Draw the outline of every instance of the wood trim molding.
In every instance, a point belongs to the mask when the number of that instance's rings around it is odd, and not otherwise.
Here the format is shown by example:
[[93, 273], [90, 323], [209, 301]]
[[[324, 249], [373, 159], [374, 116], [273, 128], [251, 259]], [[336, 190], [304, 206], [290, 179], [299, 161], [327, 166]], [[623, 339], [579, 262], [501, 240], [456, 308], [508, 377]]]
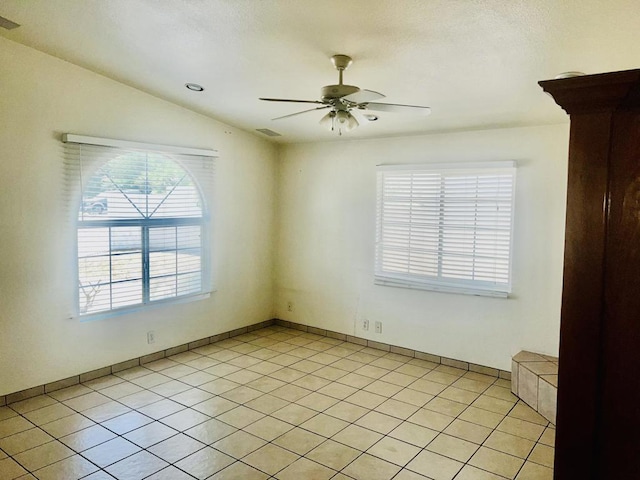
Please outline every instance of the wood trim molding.
[[543, 90], [552, 96], [556, 103], [569, 114], [590, 113], [615, 110], [621, 108], [640, 108], [640, 69], [617, 72], [538, 82]]

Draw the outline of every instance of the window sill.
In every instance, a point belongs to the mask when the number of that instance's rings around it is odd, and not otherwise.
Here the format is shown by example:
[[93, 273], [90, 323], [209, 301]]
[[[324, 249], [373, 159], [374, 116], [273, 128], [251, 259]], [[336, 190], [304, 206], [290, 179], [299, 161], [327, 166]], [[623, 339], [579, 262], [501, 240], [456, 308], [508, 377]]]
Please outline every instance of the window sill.
[[459, 294], [500, 298], [509, 298], [509, 292], [503, 291], [481, 289], [454, 285], [423, 283], [407, 280], [376, 276], [374, 280], [374, 285], [419, 290], [432, 291], [446, 293]]
[[124, 307], [112, 310], [86, 314], [74, 314], [69, 318], [73, 320], [78, 320], [81, 322], [87, 322], [140, 312], [146, 311], [158, 307], [162, 307], [170, 305], [189, 303], [209, 298], [214, 291], [187, 296], [162, 300], [147, 304], [141, 305], [136, 305], [129, 307]]

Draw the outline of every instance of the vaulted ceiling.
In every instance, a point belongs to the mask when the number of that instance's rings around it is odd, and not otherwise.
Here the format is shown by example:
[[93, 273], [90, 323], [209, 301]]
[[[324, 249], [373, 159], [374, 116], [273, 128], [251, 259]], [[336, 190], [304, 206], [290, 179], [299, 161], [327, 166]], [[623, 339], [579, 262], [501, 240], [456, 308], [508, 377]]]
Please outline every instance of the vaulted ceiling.
[[[325, 112], [313, 112], [272, 122], [271, 118], [303, 110], [310, 106], [261, 102], [258, 97], [319, 99], [321, 86], [337, 83], [337, 73], [328, 59], [335, 53], [351, 55], [355, 63], [345, 72], [345, 82], [385, 94], [384, 102], [431, 106], [432, 116], [422, 117], [380, 112], [377, 121], [364, 124], [341, 138], [361, 138], [496, 127], [566, 122], [566, 116], [536, 84], [568, 70], [595, 73], [640, 67], [640, 5], [637, 0], [171, 0], [1, 0], [0, 15], [22, 26], [11, 30], [0, 29], [0, 35], [248, 131], [267, 128], [282, 134], [274, 141], [291, 142], [338, 140], [338, 136], [317, 124]], [[203, 85], [206, 91], [198, 93], [185, 89], [186, 81]]]

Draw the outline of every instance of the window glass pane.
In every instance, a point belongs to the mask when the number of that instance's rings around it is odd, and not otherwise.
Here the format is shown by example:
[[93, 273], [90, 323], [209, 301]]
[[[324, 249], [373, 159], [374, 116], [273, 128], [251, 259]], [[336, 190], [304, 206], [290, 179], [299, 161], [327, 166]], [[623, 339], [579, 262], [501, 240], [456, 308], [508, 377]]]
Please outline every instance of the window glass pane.
[[127, 280], [142, 279], [142, 254], [138, 252], [136, 253], [116, 254], [111, 257], [112, 271], [112, 282]]
[[150, 297], [151, 301], [174, 297], [176, 296], [176, 276], [168, 276], [170, 277], [150, 278]]
[[151, 252], [149, 256], [150, 262], [150, 276], [153, 278], [168, 275], [176, 275], [176, 251], [170, 251], [168, 252]]
[[201, 225], [196, 225], [194, 226], [184, 226], [178, 227], [177, 232], [177, 248], [184, 250], [185, 249], [195, 249], [199, 251], [201, 247]]
[[149, 247], [151, 251], [176, 250], [176, 227], [160, 227], [158, 228], [151, 228], [149, 231]]
[[142, 280], [135, 280], [131, 281], [127, 281], [118, 283], [114, 283], [111, 285], [112, 293], [112, 308], [117, 308], [126, 306], [139, 304], [142, 303]]
[[112, 252], [140, 252], [142, 249], [142, 242], [141, 227], [113, 227], [111, 230], [111, 248]]
[[200, 197], [197, 189], [188, 177], [184, 177], [180, 184], [172, 187], [159, 194], [154, 194], [149, 196], [151, 206], [150, 211], [154, 218], [163, 217], [194, 217], [201, 216], [202, 212], [200, 202]]
[[108, 218], [137, 218], [198, 217], [202, 216], [202, 208], [199, 190], [191, 177], [183, 167], [168, 156], [156, 153], [134, 152], [124, 152], [103, 163], [84, 186], [79, 216], [83, 221], [101, 220]]
[[92, 313], [111, 309], [111, 295], [110, 284], [106, 283], [81, 283], [79, 289], [79, 299], [80, 313], [83, 314]]
[[199, 249], [192, 249], [187, 252], [182, 251], [178, 253], [177, 260], [177, 272], [180, 273], [199, 272], [201, 268], [201, 257]]
[[108, 283], [110, 278], [110, 256], [96, 256], [94, 257], [86, 257], [78, 259], [79, 275], [79, 279], [80, 285], [91, 285], [101, 283]]
[[77, 233], [78, 237], [78, 257], [80, 258], [90, 256], [101, 255], [110, 253], [109, 233], [109, 228], [79, 228]]
[[182, 295], [193, 294], [200, 292], [202, 288], [201, 280], [201, 275], [198, 271], [198, 273], [193, 273], [178, 275], [177, 280], [177, 291], [178, 295]]
[[89, 217], [96, 216], [98, 220], [101, 215], [107, 214], [108, 202], [106, 196], [102, 195], [102, 192], [98, 191], [95, 195], [85, 192], [82, 198], [82, 202], [80, 212], [80, 218], [84, 214]]

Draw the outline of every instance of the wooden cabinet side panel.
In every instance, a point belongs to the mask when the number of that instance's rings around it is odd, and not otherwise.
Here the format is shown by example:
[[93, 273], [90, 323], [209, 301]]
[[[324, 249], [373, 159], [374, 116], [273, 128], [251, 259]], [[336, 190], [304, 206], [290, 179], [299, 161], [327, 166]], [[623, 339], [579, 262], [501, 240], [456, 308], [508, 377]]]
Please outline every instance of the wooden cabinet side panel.
[[621, 111], [615, 114], [613, 127], [610, 168], [610, 202], [605, 271], [605, 320], [602, 333], [603, 360], [602, 365], [602, 410], [600, 430], [600, 447], [602, 451], [600, 478], [640, 478], [640, 244], [640, 111]]
[[606, 210], [611, 113], [573, 114], [570, 138], [563, 290], [561, 320], [559, 377], [555, 469], [554, 480], [595, 479], [597, 460], [595, 446], [598, 422], [600, 342], [603, 301], [603, 275], [606, 228]]

